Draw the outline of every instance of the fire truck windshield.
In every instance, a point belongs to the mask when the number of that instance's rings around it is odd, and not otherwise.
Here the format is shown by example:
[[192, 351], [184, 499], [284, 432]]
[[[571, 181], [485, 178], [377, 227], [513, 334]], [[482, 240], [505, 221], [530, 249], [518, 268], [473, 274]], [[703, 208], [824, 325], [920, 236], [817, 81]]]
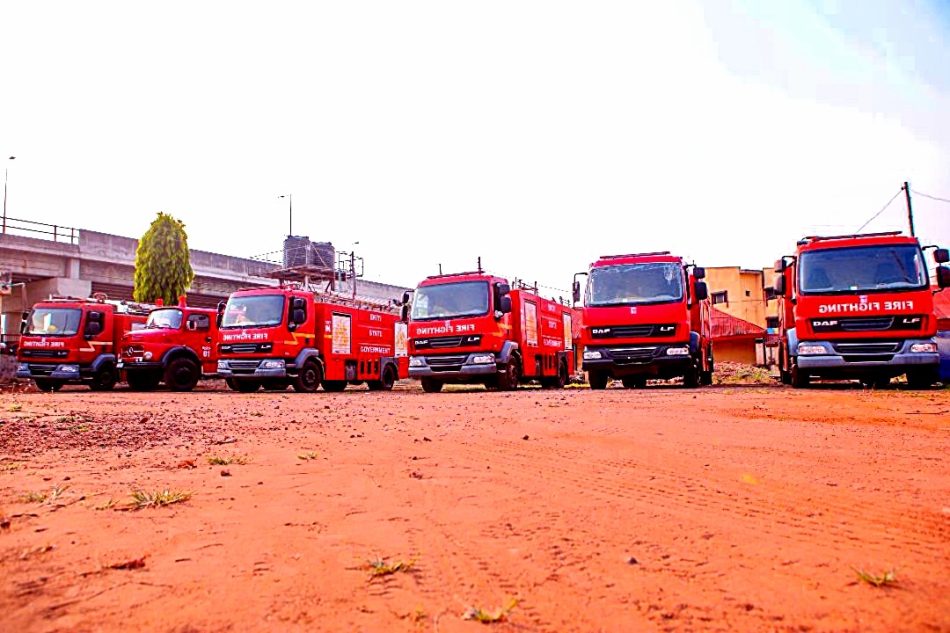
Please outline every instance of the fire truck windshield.
[[170, 308], [168, 309], [161, 309], [152, 311], [149, 315], [145, 327], [148, 329], [179, 329], [182, 322], [182, 310]]
[[38, 307], [31, 312], [27, 334], [31, 335], [54, 336], [71, 336], [77, 334], [79, 330], [82, 314], [81, 309], [66, 308]]
[[284, 299], [282, 295], [250, 295], [248, 296], [232, 296], [228, 301], [223, 314], [221, 328], [265, 327], [278, 325], [282, 322]]
[[928, 284], [926, 266], [919, 246], [909, 245], [884, 245], [814, 250], [802, 253], [799, 260], [799, 290], [805, 294], [842, 294], [860, 292], [918, 289], [926, 288]]
[[683, 270], [681, 265], [676, 263], [641, 263], [596, 267], [591, 270], [588, 283], [586, 306], [611, 306], [666, 303], [680, 301], [683, 297]]
[[423, 286], [416, 289], [413, 301], [411, 316], [413, 320], [440, 319], [483, 315], [487, 314], [489, 306], [489, 287], [487, 282], [481, 281], [472, 281]]

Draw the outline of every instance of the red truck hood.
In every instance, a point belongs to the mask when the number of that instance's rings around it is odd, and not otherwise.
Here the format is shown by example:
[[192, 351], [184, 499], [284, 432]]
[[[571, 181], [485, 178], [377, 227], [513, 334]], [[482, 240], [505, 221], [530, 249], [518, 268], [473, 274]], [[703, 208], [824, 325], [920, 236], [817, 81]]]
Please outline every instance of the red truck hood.
[[171, 338], [179, 334], [179, 330], [163, 328], [145, 329], [137, 330], [124, 334], [122, 341], [122, 346], [133, 344], [157, 344], [169, 342]]
[[[583, 325], [581, 337], [583, 345], [598, 345], [637, 342], [667, 342], [689, 340], [689, 328], [688, 313], [684, 302], [674, 302], [662, 304], [627, 306], [585, 307], [582, 313]], [[614, 326], [634, 326], [636, 325], [675, 325], [676, 327], [672, 334], [665, 336], [652, 336], [648, 339], [642, 338], [591, 338], [591, 328]]]
[[850, 295], [798, 295], [795, 307], [795, 325], [800, 339], [811, 337], [829, 338], [829, 332], [816, 333], [812, 326], [814, 320], [831, 321], [846, 319], [897, 316], [918, 316], [922, 319], [904, 328], [896, 327], [886, 330], [845, 331], [831, 333], [832, 338], [855, 338], [886, 337], [914, 335], [929, 337], [936, 334], [936, 320], [933, 315], [933, 298], [929, 289], [920, 291], [858, 294]]
[[[439, 320], [414, 321], [409, 323], [410, 352], [425, 353], [455, 353], [470, 352], [478, 350], [499, 351], [510, 326], [506, 323], [507, 319], [495, 320], [493, 316], [474, 317]], [[481, 341], [476, 345], [466, 345], [420, 349], [416, 349], [414, 343], [415, 339], [427, 339], [449, 337], [461, 337], [481, 335]]]

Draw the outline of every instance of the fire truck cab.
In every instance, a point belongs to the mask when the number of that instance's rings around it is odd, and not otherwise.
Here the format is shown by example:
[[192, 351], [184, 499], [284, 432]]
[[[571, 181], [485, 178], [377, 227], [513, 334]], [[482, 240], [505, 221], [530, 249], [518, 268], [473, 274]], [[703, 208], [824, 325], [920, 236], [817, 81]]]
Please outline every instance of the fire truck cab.
[[183, 295], [176, 306], [161, 306], [151, 311], [143, 328], [129, 332], [122, 339], [118, 368], [125, 371], [128, 384], [134, 390], [153, 390], [163, 381], [172, 391], [191, 391], [202, 377], [215, 377], [217, 368], [217, 356], [216, 341], [218, 333], [215, 309], [188, 306]]
[[110, 302], [103, 296], [92, 299], [68, 298], [56, 298], [36, 303], [29, 312], [24, 313], [17, 356], [17, 377], [31, 379], [41, 391], [56, 391], [66, 384], [85, 384], [95, 391], [111, 390], [119, 379], [117, 353], [123, 335], [146, 322], [147, 308], [139, 305]]
[[420, 379], [424, 392], [439, 392], [446, 383], [480, 383], [491, 389], [512, 390], [522, 381], [536, 380], [546, 387], [560, 388], [566, 384], [574, 363], [572, 332], [572, 312], [570, 307], [538, 296], [536, 290], [523, 287], [512, 289], [506, 279], [477, 271], [427, 277], [415, 290], [411, 308], [409, 377]]
[[[797, 388], [808, 386], [811, 378], [860, 379], [867, 387], [888, 384], [891, 378], [905, 373], [911, 387], [926, 388], [939, 379], [939, 355], [935, 339], [936, 327], [932, 290], [923, 251], [916, 238], [892, 232], [828, 237], [808, 236], [798, 242], [795, 254], [776, 261], [775, 293], [779, 301], [779, 363], [782, 382]], [[937, 266], [936, 280], [939, 290], [950, 286], [950, 268]], [[946, 263], [950, 257], [946, 249], [934, 249], [936, 264]]]
[[[686, 263], [667, 251], [627, 255], [603, 256], [586, 271], [587, 283], [583, 301], [580, 346], [583, 350], [582, 369], [588, 373], [588, 380], [592, 389], [604, 389], [611, 378], [620, 379], [626, 388], [644, 387], [648, 378], [665, 379], [682, 376], [686, 388], [711, 384], [713, 369], [710, 309], [704, 269]], [[581, 300], [581, 284], [575, 275], [573, 290], [575, 304]]]

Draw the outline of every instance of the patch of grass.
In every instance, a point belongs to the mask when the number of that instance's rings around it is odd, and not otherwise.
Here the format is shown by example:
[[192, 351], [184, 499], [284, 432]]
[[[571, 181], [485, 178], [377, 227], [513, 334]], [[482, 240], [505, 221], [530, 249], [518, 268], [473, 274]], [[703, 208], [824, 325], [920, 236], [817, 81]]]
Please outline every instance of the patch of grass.
[[8, 411], [11, 412], [18, 412], [22, 410], [22, 404], [18, 403], [13, 403], [8, 407]]
[[9, 463], [5, 464], [0, 464], [0, 471], [10, 471], [17, 470], [23, 466], [22, 464], [18, 463]]
[[876, 575], [857, 568], [853, 568], [859, 580], [875, 587], [882, 587], [888, 585], [895, 584], [897, 580], [895, 572], [893, 569], [886, 571], [882, 574]]
[[298, 459], [306, 461], [309, 460], [315, 460], [319, 457], [317, 453], [313, 451], [309, 451], [304, 453], [298, 454]]
[[68, 488], [68, 486], [54, 486], [48, 493], [44, 492], [28, 492], [20, 498], [25, 502], [30, 503], [51, 503], [59, 498]]
[[388, 562], [382, 558], [378, 557], [368, 562], [366, 568], [370, 573], [371, 579], [391, 575], [400, 572], [411, 572], [414, 568], [415, 560], [405, 561], [400, 560], [398, 561]]
[[183, 502], [191, 498], [192, 493], [183, 491], [172, 491], [168, 489], [156, 492], [136, 491], [132, 493], [132, 507], [135, 509], [143, 509], [151, 507], [161, 507]]
[[484, 624], [488, 624], [506, 621], [509, 613], [517, 606], [518, 602], [517, 598], [512, 598], [503, 606], [490, 611], [485, 610], [479, 607], [471, 607], [462, 614], [462, 619], [478, 621]]
[[115, 507], [117, 502], [111, 497], [108, 501], [103, 504], [94, 507], [95, 510], [106, 510], [111, 509]]
[[40, 555], [48, 552], [54, 549], [53, 545], [47, 544], [49, 545], [44, 545], [26, 549], [21, 552], [20, 557], [21, 560], [26, 560], [36, 555]]
[[210, 465], [216, 465], [225, 466], [233, 464], [244, 465], [249, 462], [249, 458], [245, 455], [233, 455], [221, 456], [215, 455], [207, 458]]

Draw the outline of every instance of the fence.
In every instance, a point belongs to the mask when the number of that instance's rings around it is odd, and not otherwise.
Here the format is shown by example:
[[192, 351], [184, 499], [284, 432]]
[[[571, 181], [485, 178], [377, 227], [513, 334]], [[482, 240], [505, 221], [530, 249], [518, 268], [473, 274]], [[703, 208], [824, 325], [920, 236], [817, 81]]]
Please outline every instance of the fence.
[[79, 241], [79, 229], [75, 228], [9, 217], [4, 217], [0, 226], [0, 234], [20, 235], [26, 237], [32, 237], [76, 245]]

